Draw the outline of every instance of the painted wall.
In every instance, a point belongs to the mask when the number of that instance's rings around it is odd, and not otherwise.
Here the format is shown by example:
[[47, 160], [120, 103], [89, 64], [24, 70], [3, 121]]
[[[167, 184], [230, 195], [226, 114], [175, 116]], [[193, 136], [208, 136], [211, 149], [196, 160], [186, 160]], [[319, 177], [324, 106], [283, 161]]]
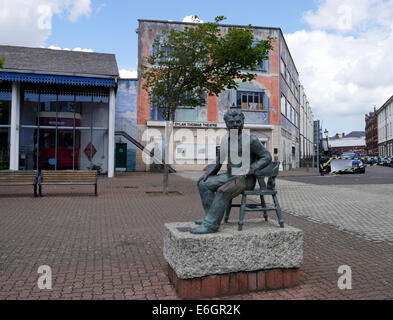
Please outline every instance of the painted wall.
[[[271, 28], [254, 28], [253, 31], [256, 38], [260, 40], [265, 39], [269, 36], [275, 38], [273, 45], [274, 49], [270, 54], [267, 72], [261, 71], [256, 71], [257, 77], [252, 83], [242, 83], [238, 90], [264, 92], [268, 111], [267, 118], [262, 113], [257, 116], [257, 112], [245, 116], [248, 123], [270, 124], [279, 125], [279, 89], [278, 85], [279, 65], [279, 40], [280, 34], [279, 29]], [[139, 63], [143, 64], [146, 57], [151, 54], [153, 41], [162, 34], [164, 30], [169, 30], [173, 28], [182, 31], [187, 24], [180, 23], [151, 21], [145, 21], [141, 20], [139, 24], [138, 33], [138, 55]], [[207, 96], [207, 121], [212, 122], [222, 122], [223, 113], [234, 103], [236, 104], [236, 90], [228, 90], [221, 93], [219, 97], [211, 96]], [[137, 123], [140, 125], [145, 125], [146, 121], [151, 119], [151, 109], [148, 94], [143, 88], [143, 78], [138, 85], [138, 102]], [[222, 28], [222, 34], [228, 33], [229, 27], [224, 25]], [[139, 65], [138, 74], [139, 79], [141, 79], [141, 69]]]
[[[124, 131], [132, 137], [137, 139], [137, 132], [136, 128], [137, 120], [137, 102], [138, 84], [138, 80], [134, 79], [119, 79], [118, 84], [118, 89], [116, 97], [115, 118], [115, 131]], [[116, 136], [116, 143], [120, 142], [127, 143], [127, 170], [135, 170], [136, 152], [136, 146], [121, 136]]]

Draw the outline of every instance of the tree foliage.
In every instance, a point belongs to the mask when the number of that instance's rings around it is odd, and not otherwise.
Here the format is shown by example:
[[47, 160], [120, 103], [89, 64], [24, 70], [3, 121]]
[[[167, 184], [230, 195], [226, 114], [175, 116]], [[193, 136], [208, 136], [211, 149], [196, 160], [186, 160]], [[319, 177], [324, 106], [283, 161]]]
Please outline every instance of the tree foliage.
[[0, 58], [0, 69], [3, 69], [4, 68], [5, 60], [4, 58]]
[[155, 104], [167, 121], [175, 121], [175, 111], [180, 106], [194, 107], [206, 105], [205, 91], [208, 95], [217, 95], [225, 89], [236, 89], [238, 85], [237, 79], [244, 82], [253, 80], [256, 76], [254, 72], [261, 63], [268, 58], [270, 52], [273, 48], [271, 43], [273, 39], [269, 37], [265, 40], [255, 41], [251, 25], [244, 27], [229, 27], [227, 33], [223, 34], [222, 29], [218, 24], [226, 18], [220, 15], [212, 22], [186, 26], [183, 31], [172, 29], [166, 32], [158, 39], [154, 39], [152, 55], [147, 57], [146, 64], [142, 66], [143, 70], [142, 76], [145, 81], [143, 87], [149, 94], [151, 103]]

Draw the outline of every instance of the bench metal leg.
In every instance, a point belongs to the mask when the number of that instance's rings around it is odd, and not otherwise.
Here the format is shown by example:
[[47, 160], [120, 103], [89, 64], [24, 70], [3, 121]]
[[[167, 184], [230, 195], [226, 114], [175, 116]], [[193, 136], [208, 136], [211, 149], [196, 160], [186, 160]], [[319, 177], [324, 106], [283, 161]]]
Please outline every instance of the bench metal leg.
[[226, 207], [226, 211], [224, 221], [226, 223], [228, 223], [229, 217], [231, 211], [232, 205], [232, 201], [234, 200], [231, 200], [227, 208]]
[[98, 187], [96, 183], [95, 185], [95, 196], [98, 196], [97, 187]]
[[281, 228], [284, 228], [284, 219], [283, 221], [281, 210], [278, 202], [277, 195], [273, 195], [274, 205], [275, 203], [276, 210], [278, 221], [280, 225]]
[[246, 202], [246, 195], [244, 194], [242, 194], [242, 198], [241, 203], [239, 215], [238, 230], [238, 231], [242, 231], [244, 216], [245, 216]]
[[42, 186], [43, 185], [39, 184], [39, 196], [42, 197], [43, 197], [42, 192]]
[[[266, 208], [266, 203], [263, 195], [260, 196], [262, 210], [264, 208]], [[268, 214], [266, 210], [263, 210], [264, 214], [264, 217], [265, 221], [268, 221]]]
[[37, 184], [34, 184], [34, 197], [38, 197], [37, 192]]

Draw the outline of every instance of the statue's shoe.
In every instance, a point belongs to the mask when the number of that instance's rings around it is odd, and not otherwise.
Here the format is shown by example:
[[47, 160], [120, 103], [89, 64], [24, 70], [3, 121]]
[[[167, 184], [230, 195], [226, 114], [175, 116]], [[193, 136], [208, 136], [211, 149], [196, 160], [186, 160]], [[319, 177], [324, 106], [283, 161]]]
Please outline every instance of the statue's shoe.
[[205, 234], [214, 233], [218, 231], [219, 230], [211, 228], [204, 226], [206, 225], [201, 225], [196, 228], [191, 230], [190, 232], [193, 234]]
[[200, 219], [193, 222], [196, 223], [194, 224], [201, 225], [203, 221], [203, 219]]

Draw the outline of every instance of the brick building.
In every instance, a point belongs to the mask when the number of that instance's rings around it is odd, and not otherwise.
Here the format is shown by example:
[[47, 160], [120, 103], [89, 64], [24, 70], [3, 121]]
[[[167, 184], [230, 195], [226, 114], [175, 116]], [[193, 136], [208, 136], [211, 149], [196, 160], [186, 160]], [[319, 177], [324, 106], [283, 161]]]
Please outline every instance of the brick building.
[[[177, 132], [181, 129], [186, 128], [192, 129], [196, 137], [196, 129], [207, 128], [222, 133], [226, 131], [223, 116], [230, 107], [241, 108], [245, 115], [245, 128], [251, 130], [260, 140], [271, 153], [274, 159], [281, 162], [284, 170], [299, 166], [300, 151], [299, 138], [300, 113], [299, 90], [299, 75], [280, 28], [258, 27], [253, 27], [254, 36], [258, 39], [265, 39], [269, 36], [275, 39], [272, 44], [274, 48], [270, 53], [269, 59], [264, 62], [256, 72], [257, 78], [250, 82], [240, 82], [238, 90], [226, 90], [218, 96], [208, 96], [206, 105], [194, 109], [184, 108], [177, 109], [176, 120], [174, 126], [174, 169], [202, 169], [206, 164], [181, 165], [176, 163], [177, 160], [192, 160], [199, 159], [199, 154], [205, 154], [206, 160], [215, 158], [215, 152], [218, 142], [211, 145], [207, 144], [203, 150], [195, 150], [195, 143], [186, 144], [176, 139]], [[137, 139], [142, 141], [142, 136], [147, 130], [156, 129], [161, 132], [163, 136], [165, 121], [161, 114], [151, 105], [147, 92], [142, 88], [141, 67], [147, 56], [151, 55], [153, 41], [161, 36], [164, 30], [176, 29], [181, 30], [194, 23], [148, 20], [139, 20], [138, 35], [138, 76], [137, 119]], [[149, 166], [142, 161], [142, 153], [138, 151], [136, 157], [136, 170], [148, 170]], [[245, 26], [223, 25], [221, 27], [223, 33], [227, 32], [229, 27], [235, 27], [244, 28]]]
[[366, 154], [370, 156], [377, 156], [379, 155], [378, 150], [378, 124], [377, 119], [376, 110], [374, 107], [374, 111], [369, 113], [365, 115], [365, 132], [366, 146], [365, 151], [366, 149]]

